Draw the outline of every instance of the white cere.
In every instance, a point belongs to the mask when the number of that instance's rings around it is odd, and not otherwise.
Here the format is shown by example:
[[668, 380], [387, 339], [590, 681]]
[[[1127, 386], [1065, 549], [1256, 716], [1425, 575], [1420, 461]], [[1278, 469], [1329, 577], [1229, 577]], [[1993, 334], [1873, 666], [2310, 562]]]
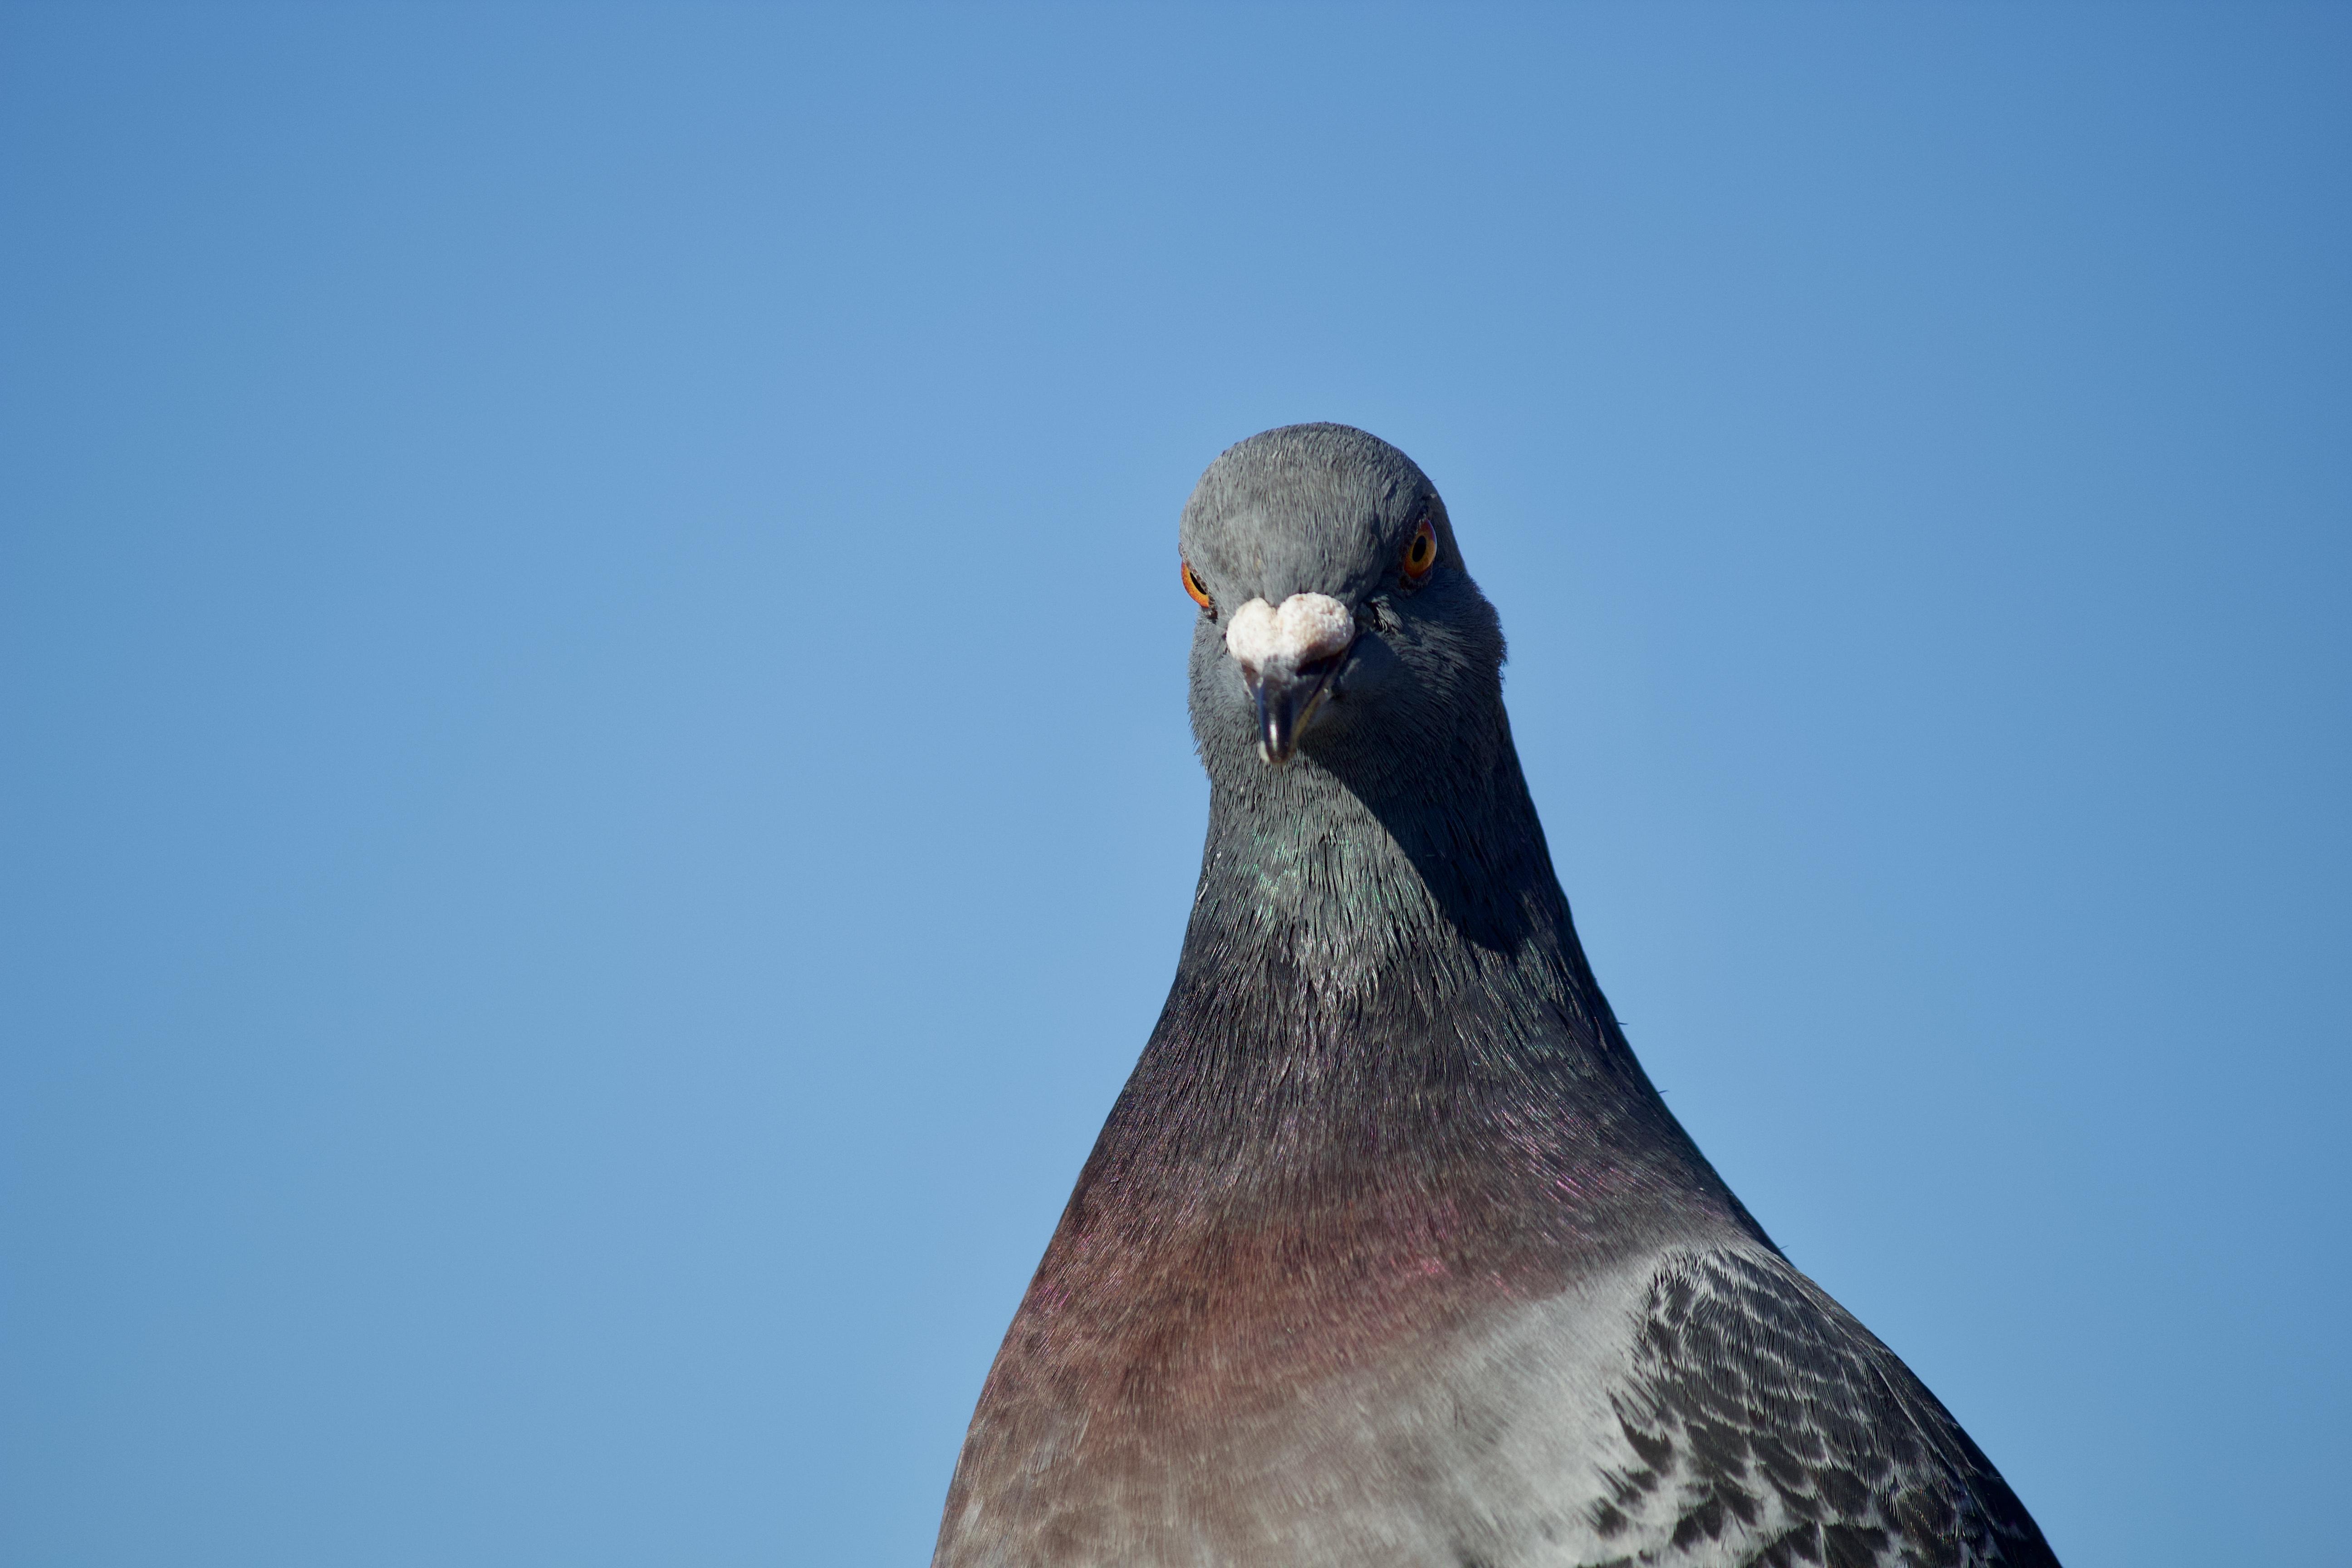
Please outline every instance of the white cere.
[[1258, 671], [1272, 664], [1300, 665], [1339, 653], [1348, 647], [1354, 635], [1353, 617], [1337, 599], [1319, 594], [1298, 594], [1288, 598], [1277, 611], [1263, 599], [1254, 598], [1234, 612], [1225, 637], [1229, 653], [1248, 670]]

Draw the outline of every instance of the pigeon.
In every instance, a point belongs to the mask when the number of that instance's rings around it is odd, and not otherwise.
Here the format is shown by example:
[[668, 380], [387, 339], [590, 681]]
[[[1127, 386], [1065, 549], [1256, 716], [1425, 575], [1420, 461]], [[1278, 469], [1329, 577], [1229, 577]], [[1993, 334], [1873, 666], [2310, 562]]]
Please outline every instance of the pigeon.
[[2042, 1532], [1987, 1458], [1903, 1362], [1785, 1258], [1678, 1125], [1637, 1061], [1586, 963], [1519, 765], [1502, 700], [1500, 620], [1466, 572], [1445, 507], [1423, 472], [1398, 448], [1351, 426], [1314, 423], [1262, 432], [1218, 457], [1181, 515], [1181, 584], [1200, 607], [1190, 659], [1190, 715], [1213, 795], [1201, 875], [1171, 995], [1087, 1161], [985, 1382], [946, 1497], [934, 1568], [1536, 1568], [1616, 1565], [2055, 1565]]

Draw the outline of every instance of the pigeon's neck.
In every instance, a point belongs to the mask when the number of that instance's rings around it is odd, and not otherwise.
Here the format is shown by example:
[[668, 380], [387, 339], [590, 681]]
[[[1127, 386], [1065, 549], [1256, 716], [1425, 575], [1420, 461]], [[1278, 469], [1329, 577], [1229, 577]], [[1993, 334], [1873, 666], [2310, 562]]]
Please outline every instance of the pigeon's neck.
[[1311, 1149], [1340, 1147], [1374, 1124], [1415, 1141], [1436, 1135], [1436, 1123], [1594, 1128], [1671, 1120], [1633, 1058], [1585, 962], [1498, 704], [1474, 765], [1408, 773], [1408, 787], [1381, 792], [1307, 758], [1282, 768], [1213, 757], [1211, 821], [1201, 880], [1174, 986], [1122, 1108], [1215, 1136], [1195, 1152], [1214, 1162], [1268, 1140], [1312, 1162]]
[[1301, 1005], [1354, 1012], [1381, 996], [1515, 983], [1531, 984], [1575, 1007], [1605, 1011], [1587, 968], [1507, 730], [1480, 763], [1390, 794], [1352, 787], [1344, 777], [1305, 760], [1275, 770], [1251, 758], [1244, 768], [1213, 770], [1210, 831], [1181, 970], [1205, 984], [1234, 992], [1228, 1004], [1261, 1003], [1296, 1026]]
[[1332, 769], [1211, 763], [1213, 806], [1202, 875], [1176, 981], [1154, 1033], [1104, 1129], [1031, 1293], [1039, 1311], [1117, 1339], [1123, 1324], [1192, 1312], [1367, 1329], [1418, 1321], [1458, 1297], [1544, 1292], [1664, 1238], [1760, 1235], [1677, 1125], [1635, 1061], [1586, 966], [1505, 727], [1481, 762], [1405, 799], [1351, 790]]
[[1356, 793], [1331, 771], [1302, 765], [1217, 776], [1204, 866], [1179, 973], [1160, 1020], [1098, 1143], [1066, 1225], [1122, 1215], [1138, 1247], [1160, 1232], [1396, 1231], [1416, 1247], [1450, 1226], [1458, 1263], [1597, 1257], [1693, 1213], [1750, 1226], [1675, 1122], [1634, 1059], [1585, 963], [1507, 731], [1486, 764], [1403, 800]]

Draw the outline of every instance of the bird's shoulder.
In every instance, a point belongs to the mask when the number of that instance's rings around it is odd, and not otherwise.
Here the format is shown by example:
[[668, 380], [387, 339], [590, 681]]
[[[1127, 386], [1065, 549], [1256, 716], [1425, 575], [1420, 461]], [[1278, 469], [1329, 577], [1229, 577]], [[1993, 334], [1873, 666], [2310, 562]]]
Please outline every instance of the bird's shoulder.
[[1604, 1468], [1590, 1521], [1616, 1562], [1952, 1567], [2056, 1563], [2032, 1520], [1981, 1451], [1894, 1352], [1776, 1252], [1727, 1248], [1670, 1254], [1654, 1272], [1642, 1297], [1619, 1385], [1608, 1394], [1622, 1458]]

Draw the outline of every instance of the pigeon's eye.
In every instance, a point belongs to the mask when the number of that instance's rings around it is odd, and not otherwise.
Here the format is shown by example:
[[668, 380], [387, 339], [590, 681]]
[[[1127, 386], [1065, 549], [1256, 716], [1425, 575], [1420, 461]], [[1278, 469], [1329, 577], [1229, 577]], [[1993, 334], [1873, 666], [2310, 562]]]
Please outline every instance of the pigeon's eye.
[[1202, 608], [1213, 614], [1215, 607], [1213, 599], [1205, 585], [1188, 563], [1181, 563], [1181, 580], [1186, 592]]
[[1416, 583], [1426, 575], [1436, 561], [1437, 545], [1432, 522], [1423, 520], [1404, 551], [1402, 563], [1405, 579]]

